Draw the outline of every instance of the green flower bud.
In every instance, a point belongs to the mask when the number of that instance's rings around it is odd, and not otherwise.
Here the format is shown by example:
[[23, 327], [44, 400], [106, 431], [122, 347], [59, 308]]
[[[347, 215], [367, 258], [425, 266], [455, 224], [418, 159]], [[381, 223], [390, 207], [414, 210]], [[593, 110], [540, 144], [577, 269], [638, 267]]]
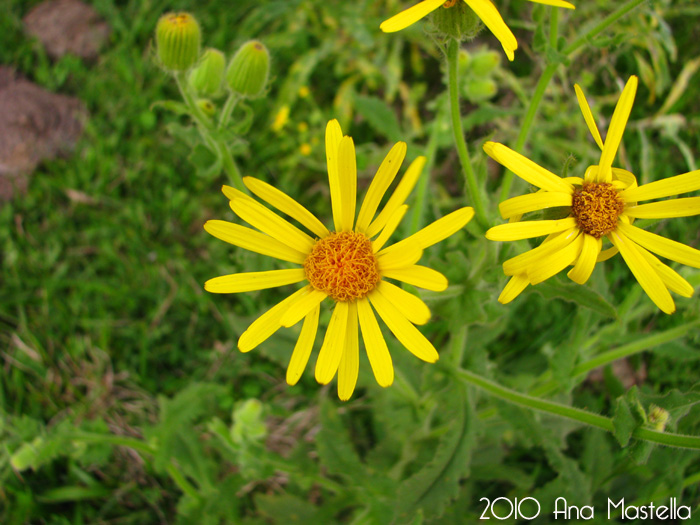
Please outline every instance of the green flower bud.
[[491, 78], [481, 79], [477, 78], [468, 82], [465, 86], [465, 96], [474, 102], [488, 99], [494, 96], [497, 91], [497, 85]]
[[202, 111], [205, 115], [209, 116], [213, 116], [216, 112], [216, 107], [212, 101], [208, 99], [200, 99], [196, 101], [197, 105]]
[[220, 92], [223, 79], [226, 62], [224, 54], [217, 49], [207, 48], [204, 52], [199, 62], [191, 71], [188, 78], [190, 86], [198, 93], [205, 96], [215, 96]]
[[478, 33], [482, 26], [481, 20], [471, 8], [464, 2], [460, 0], [447, 0], [443, 6], [433, 11], [431, 15], [432, 28], [431, 32], [435, 33], [441, 39], [452, 38], [458, 41], [472, 40]]
[[230, 89], [234, 92], [244, 97], [253, 98], [261, 95], [267, 82], [270, 66], [270, 59], [268, 50], [261, 42], [253, 40], [244, 44], [237, 52], [230, 62], [226, 75], [226, 81]]
[[159, 19], [156, 29], [156, 45], [158, 57], [162, 66], [168, 71], [185, 71], [196, 63], [200, 54], [201, 31], [198, 23], [193, 16], [185, 12], [169, 13], [164, 15]]
[[664, 431], [667, 424], [670, 418], [670, 415], [668, 411], [662, 408], [652, 404], [649, 411], [648, 416], [648, 422], [655, 430], [660, 431]]
[[13, 468], [20, 472], [29, 468], [36, 468], [39, 457], [39, 450], [43, 445], [44, 441], [41, 437], [37, 437], [30, 443], [25, 443], [17, 450], [13, 453], [10, 459], [10, 463]]
[[481, 76], [489, 75], [495, 69], [500, 66], [501, 58], [501, 54], [491, 50], [486, 50], [474, 55], [471, 64], [471, 69], [474, 75]]

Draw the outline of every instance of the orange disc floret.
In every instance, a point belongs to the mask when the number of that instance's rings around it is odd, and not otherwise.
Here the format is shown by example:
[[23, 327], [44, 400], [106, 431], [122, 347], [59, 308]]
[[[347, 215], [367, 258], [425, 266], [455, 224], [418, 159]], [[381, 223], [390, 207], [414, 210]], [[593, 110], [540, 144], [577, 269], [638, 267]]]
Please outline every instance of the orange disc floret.
[[600, 238], [614, 230], [617, 225], [618, 217], [623, 213], [625, 204], [618, 191], [611, 183], [585, 183], [583, 187], [574, 191], [572, 202], [572, 214], [576, 220], [579, 227], [582, 231], [596, 238]]
[[381, 279], [370, 239], [364, 233], [348, 232], [335, 232], [324, 238], [317, 241], [304, 263], [304, 269], [309, 283], [316, 289], [324, 292], [334, 300], [344, 302], [363, 298], [375, 288]]

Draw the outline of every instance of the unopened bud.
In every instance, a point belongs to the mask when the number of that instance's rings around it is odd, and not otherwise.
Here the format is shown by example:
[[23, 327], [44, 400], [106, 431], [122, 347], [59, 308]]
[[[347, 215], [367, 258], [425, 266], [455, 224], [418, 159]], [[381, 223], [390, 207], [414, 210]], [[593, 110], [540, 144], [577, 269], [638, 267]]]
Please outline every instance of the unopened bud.
[[489, 78], [483, 79], [475, 79], [468, 82], [465, 87], [466, 96], [473, 102], [487, 100], [493, 97], [497, 91], [497, 85], [493, 80]]
[[668, 411], [662, 408], [652, 404], [649, 411], [648, 416], [648, 421], [655, 430], [660, 431], [664, 431], [670, 417], [670, 415]]
[[204, 52], [198, 64], [190, 72], [188, 80], [191, 87], [199, 94], [205, 96], [216, 96], [221, 90], [225, 67], [225, 56], [221, 51], [211, 48], [207, 48]]
[[499, 66], [501, 61], [501, 54], [491, 50], [486, 50], [472, 56], [471, 69], [474, 75], [481, 76], [485, 76], [489, 74]]
[[198, 59], [200, 53], [201, 31], [198, 23], [193, 16], [185, 12], [169, 13], [164, 15], [159, 19], [156, 29], [156, 48], [161, 65], [167, 70], [174, 71], [185, 71], [194, 65]]
[[216, 111], [216, 107], [212, 101], [208, 99], [199, 99], [196, 103], [203, 113], [208, 116], [213, 116]]
[[226, 81], [230, 89], [234, 92], [244, 97], [253, 98], [261, 95], [267, 82], [270, 66], [270, 59], [268, 50], [261, 42], [253, 40], [243, 44], [232, 59], [226, 73]]
[[481, 28], [481, 20], [471, 8], [464, 2], [460, 0], [447, 0], [441, 7], [432, 12], [431, 19], [434, 33], [443, 39], [452, 38], [458, 41], [472, 40], [478, 33]]

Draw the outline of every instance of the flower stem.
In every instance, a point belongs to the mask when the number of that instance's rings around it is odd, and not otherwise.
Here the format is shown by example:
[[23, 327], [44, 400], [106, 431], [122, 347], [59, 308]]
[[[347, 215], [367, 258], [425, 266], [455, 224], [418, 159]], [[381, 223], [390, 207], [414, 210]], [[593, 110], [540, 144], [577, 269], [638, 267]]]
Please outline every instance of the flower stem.
[[[520, 393], [502, 386], [464, 369], [453, 371], [461, 380], [484, 390], [495, 396], [517, 405], [573, 420], [610, 432], [614, 431], [613, 421], [609, 418], [580, 409], [545, 400]], [[639, 427], [631, 434], [634, 438], [668, 446], [700, 450], [700, 437], [655, 431], [644, 427]]]
[[474, 207], [477, 219], [483, 228], [488, 228], [488, 222], [472, 165], [464, 135], [459, 105], [458, 74], [458, 61], [459, 43], [453, 39], [449, 42], [446, 56], [448, 71], [448, 85], [450, 109], [454, 139], [466, 183], [468, 195]]
[[[539, 80], [529, 104], [514, 147], [515, 151], [521, 152], [526, 141], [531, 127], [537, 114], [538, 109], [549, 83], [560, 64], [556, 62], [546, 66]], [[607, 28], [633, 9], [648, 0], [629, 0], [628, 2], [606, 17], [600, 22], [584, 32], [562, 50], [562, 54], [568, 57], [595, 36]], [[553, 7], [550, 22], [550, 44], [556, 46], [558, 30], [558, 9]], [[509, 196], [514, 174], [507, 169], [501, 187], [500, 201], [506, 200]]]
[[223, 108], [219, 121], [218, 125], [219, 129], [225, 128], [229, 121], [234, 108], [239, 100], [239, 96], [235, 93], [231, 92], [228, 97]]
[[[195, 100], [187, 85], [184, 72], [178, 72], [174, 75], [182, 97], [189, 109], [192, 117], [196, 122], [198, 131], [204, 141], [220, 160], [226, 173], [234, 186], [239, 190], [247, 193], [247, 189], [243, 183], [242, 178], [228, 147], [223, 138], [214, 136], [212, 122], [201, 110], [197, 105]], [[232, 111], [235, 103], [231, 103], [230, 111]], [[225, 105], [229, 106], [230, 97]]]

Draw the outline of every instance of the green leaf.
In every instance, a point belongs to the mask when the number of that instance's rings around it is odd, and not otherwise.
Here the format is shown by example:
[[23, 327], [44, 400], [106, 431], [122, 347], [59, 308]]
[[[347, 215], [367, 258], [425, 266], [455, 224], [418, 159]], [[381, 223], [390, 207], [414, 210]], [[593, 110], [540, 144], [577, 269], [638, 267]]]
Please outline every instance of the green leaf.
[[195, 146], [188, 157], [188, 159], [195, 168], [197, 175], [202, 178], [207, 179], [213, 178], [221, 172], [222, 164], [221, 159], [207, 147], [200, 143]]
[[188, 106], [184, 103], [176, 101], [168, 100], [155, 101], [151, 106], [151, 110], [156, 109], [164, 109], [173, 113], [177, 115], [186, 115], [190, 113]]
[[270, 495], [257, 493], [254, 498], [256, 507], [259, 513], [266, 518], [270, 519], [274, 524], [306, 524], [319, 523], [317, 509], [309, 502], [290, 494]]
[[590, 309], [607, 317], [617, 318], [617, 313], [614, 307], [599, 294], [588, 287], [576, 284], [561, 283], [554, 281], [548, 281], [533, 287], [534, 291], [539, 293], [546, 299], [551, 299], [556, 298], [571, 302]]
[[635, 385], [625, 395], [618, 398], [615, 403], [615, 414], [613, 418], [614, 435], [622, 447], [627, 446], [634, 431], [646, 422], [646, 414], [638, 398], [638, 391]]
[[37, 497], [39, 501], [47, 503], [57, 503], [72, 502], [100, 498], [105, 498], [112, 495], [112, 490], [106, 487], [100, 485], [92, 487], [70, 486], [59, 487], [52, 489], [46, 491]]
[[397, 515], [401, 521], [410, 520], [421, 508], [427, 518], [438, 517], [443, 513], [446, 505], [459, 494], [461, 479], [467, 475], [469, 471], [471, 453], [474, 445], [475, 433], [473, 422], [475, 417], [464, 385], [460, 385], [449, 391], [448, 400], [444, 408], [445, 414], [450, 414], [452, 421], [447, 431], [441, 438], [434, 456], [430, 462], [400, 485], [396, 500]]
[[320, 417], [322, 427], [316, 437], [317, 451], [322, 464], [327, 468], [328, 472], [345, 478], [354, 484], [362, 484], [367, 477], [365, 467], [357, 454], [337, 412], [337, 408], [332, 402], [325, 400], [321, 406]]
[[355, 95], [355, 101], [356, 109], [368, 122], [376, 131], [390, 139], [393, 143], [402, 140], [403, 134], [400, 124], [393, 110], [383, 101], [375, 97], [369, 97], [361, 95]]

